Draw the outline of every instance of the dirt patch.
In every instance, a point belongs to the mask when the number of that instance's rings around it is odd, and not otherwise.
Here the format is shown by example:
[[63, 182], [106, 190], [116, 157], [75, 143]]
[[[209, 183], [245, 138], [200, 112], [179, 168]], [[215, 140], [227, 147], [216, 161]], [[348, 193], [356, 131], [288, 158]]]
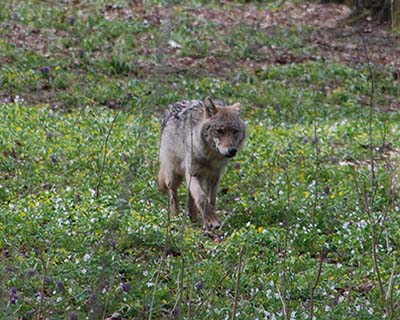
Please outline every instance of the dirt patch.
[[[400, 49], [386, 25], [375, 25], [370, 21], [360, 21], [353, 25], [347, 25], [346, 20], [352, 11], [344, 5], [332, 4], [285, 4], [282, 8], [275, 10], [262, 9], [251, 4], [222, 6], [218, 8], [189, 8], [183, 9], [181, 14], [187, 14], [189, 23], [193, 28], [211, 23], [215, 24], [218, 29], [229, 30], [237, 26], [250, 26], [257, 30], [264, 32], [267, 37], [274, 33], [275, 28], [309, 27], [314, 31], [304, 31], [304, 42], [308, 49], [312, 49], [313, 54], [301, 54], [292, 52], [284, 47], [260, 47], [254, 48], [255, 55], [251, 58], [242, 60], [222, 59], [211, 49], [207, 57], [185, 56], [180, 56], [179, 51], [168, 47], [163, 49], [170, 71], [175, 68], [176, 72], [190, 72], [189, 68], [216, 74], [226, 73], [239, 67], [252, 68], [262, 68], [274, 64], [304, 63], [317, 60], [342, 62], [347, 64], [364, 63], [368, 60], [364, 51], [362, 39], [366, 39], [371, 62], [384, 67], [390, 65], [396, 69], [400, 69]], [[162, 24], [178, 14], [174, 7], [166, 8], [159, 6], [148, 7], [137, 3], [133, 6], [122, 8], [110, 8], [103, 13], [109, 19], [140, 19], [146, 23]], [[223, 43], [213, 43], [212, 47], [219, 48], [225, 48]], [[225, 50], [225, 56], [229, 58], [229, 50]], [[174, 17], [170, 23], [174, 24]]]
[[191, 9], [187, 11], [192, 15], [195, 25], [212, 22], [225, 27], [230, 27], [236, 25], [252, 25], [264, 29], [274, 26], [285, 27], [301, 26], [320, 27], [335, 27], [338, 22], [348, 17], [350, 13], [350, 9], [344, 5], [330, 4], [315, 4], [308, 3], [304, 4], [286, 4], [278, 10], [274, 11], [266, 9], [261, 9], [252, 5], [248, 5], [235, 8], [201, 9]]
[[[264, 32], [266, 37], [272, 36], [277, 28], [310, 27], [313, 31], [303, 31], [305, 47], [312, 50], [313, 54], [302, 55], [291, 51], [284, 47], [255, 47], [253, 56], [238, 63], [238, 57], [235, 62], [229, 57], [230, 49], [220, 40], [212, 39], [212, 47], [224, 51], [225, 59], [219, 58], [215, 50], [210, 50], [207, 57], [181, 55], [179, 50], [163, 43], [161, 54], [165, 55], [169, 66], [180, 72], [186, 68], [195, 68], [219, 74], [221, 69], [226, 73], [239, 66], [248, 67], [254, 66], [259, 67], [274, 64], [303, 63], [317, 60], [334, 61], [348, 63], [358, 63], [366, 61], [361, 39], [364, 37], [367, 41], [370, 52], [370, 58], [372, 62], [382, 66], [391, 65], [400, 70], [400, 48], [386, 26], [379, 26], [367, 21], [362, 21], [356, 25], [351, 26], [344, 24], [350, 13], [350, 9], [344, 5], [332, 4], [286, 4], [278, 10], [263, 9], [250, 4], [228, 5], [215, 8], [208, 7], [198, 8], [147, 6], [140, 1], [133, 1], [130, 6], [106, 6], [103, 11], [104, 17], [109, 20], [122, 20], [137, 19], [146, 24], [156, 25], [164, 28], [170, 19], [171, 28], [180, 16], [187, 16], [186, 22], [194, 28], [211, 23], [227, 32], [237, 26], [250, 26], [256, 30]], [[55, 43], [56, 39], [70, 37], [66, 31], [52, 29], [32, 29], [16, 23], [6, 25], [5, 38], [7, 42], [15, 44], [18, 48], [27, 48], [35, 52], [39, 52], [45, 55], [69, 54], [70, 48], [56, 47]], [[137, 54], [145, 55], [150, 50], [161, 50], [153, 47], [153, 36], [146, 33], [137, 36], [138, 45]], [[145, 62], [139, 62], [144, 69], [155, 70], [150, 61], [147, 67]]]
[[[335, 61], [350, 64], [367, 63], [369, 60], [376, 65], [384, 67], [391, 66], [395, 69], [400, 69], [400, 49], [398, 45], [399, 38], [392, 34], [386, 25], [379, 25], [366, 21], [362, 21], [352, 25], [341, 25], [336, 28], [317, 29], [309, 34], [306, 39], [308, 44], [317, 50], [318, 54], [328, 61]], [[366, 45], [367, 51], [365, 49]]]
[[134, 19], [141, 20], [145, 24], [160, 25], [163, 19], [168, 13], [166, 8], [160, 5], [152, 6], [146, 6], [140, 1], [133, 1], [130, 6], [106, 6], [102, 12], [106, 20], [129, 20]]
[[[28, 48], [33, 51], [44, 54], [48, 54], [50, 49], [54, 49], [54, 45], [57, 39], [64, 38], [68, 36], [67, 32], [61, 30], [53, 29], [33, 29], [23, 25], [16, 23], [12, 23], [4, 26], [5, 34], [5, 38], [7, 42], [15, 45], [19, 48]], [[62, 50], [61, 46], [59, 49]]]
[[[280, 9], [272, 10], [248, 4], [223, 4], [219, 7], [210, 7], [190, 8], [186, 6], [149, 6], [140, 1], [131, 1], [129, 6], [105, 6], [102, 13], [106, 20], [136, 20], [155, 28], [138, 33], [136, 37], [136, 47], [131, 53], [132, 64], [136, 67], [133, 73], [138, 79], [165, 74], [181, 74], [193, 76], [215, 75], [222, 77], [228, 77], [237, 70], [245, 70], [249, 73], [275, 65], [308, 63], [314, 61], [336, 62], [354, 65], [370, 61], [383, 69], [392, 65], [395, 79], [400, 77], [400, 47], [397, 39], [385, 25], [376, 25], [366, 19], [351, 25], [346, 23], [351, 11], [347, 6], [333, 4], [284, 4]], [[5, 41], [25, 50], [29, 50], [45, 57], [70, 58], [72, 53], [78, 57], [82, 49], [78, 48], [80, 41], [64, 30], [50, 29], [37, 29], [25, 26], [16, 20], [2, 24]], [[213, 37], [211, 33], [203, 35], [209, 46], [209, 50], [198, 55], [195, 49], [182, 48], [169, 37], [169, 31], [179, 27], [179, 23], [185, 23], [185, 27], [194, 32], [211, 23], [219, 33], [219, 37]], [[241, 43], [247, 51], [242, 54], [234, 45], [228, 43], [228, 37], [235, 42], [239, 36], [235, 33], [242, 25], [257, 32], [255, 43]], [[88, 62], [111, 58], [110, 51], [115, 40], [111, 37], [104, 48], [100, 48], [88, 53]], [[286, 45], [285, 39], [278, 45], [266, 45], [263, 39], [274, 39], [285, 36], [284, 30], [295, 30], [294, 36], [300, 39], [295, 46]], [[0, 65], [16, 64], [11, 57], [0, 54]], [[394, 99], [387, 102], [387, 110], [398, 109], [398, 102]], [[90, 12], [83, 7], [81, 19], [87, 19]], [[367, 44], [369, 57], [365, 53], [363, 38]], [[40, 101], [51, 99], [46, 97]], [[71, 68], [78, 68], [75, 64]]]
[[[249, 4], [235, 6], [231, 5], [222, 6], [218, 8], [183, 8], [182, 12], [188, 14], [193, 26], [211, 23], [224, 27], [231, 27], [237, 25], [253, 25], [262, 28], [267, 28], [273, 26], [287, 27], [296, 26], [327, 27], [335, 27], [338, 22], [349, 16], [350, 12], [349, 8], [343, 5], [331, 4], [317, 4], [307, 3], [305, 4], [286, 4], [278, 10], [273, 10], [265, 9]], [[118, 20], [140, 19], [146, 23], [160, 24], [170, 13], [171, 8], [174, 14], [180, 14], [173, 11], [173, 7], [167, 8], [160, 6], [145, 6], [139, 1], [135, 1], [130, 7], [119, 7], [107, 6], [103, 12], [105, 18], [111, 20], [120, 19]]]

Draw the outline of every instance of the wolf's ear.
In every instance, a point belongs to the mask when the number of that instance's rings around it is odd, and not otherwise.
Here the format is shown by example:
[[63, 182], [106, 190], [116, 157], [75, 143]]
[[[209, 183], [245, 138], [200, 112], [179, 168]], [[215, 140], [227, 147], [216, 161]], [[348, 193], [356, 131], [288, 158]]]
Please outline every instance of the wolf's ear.
[[205, 108], [205, 115], [207, 118], [211, 117], [217, 113], [218, 111], [217, 107], [215, 105], [209, 96], [205, 100], [204, 104]]
[[240, 103], [236, 103], [232, 105], [228, 108], [233, 109], [231, 110], [238, 112], [239, 114], [241, 109], [241, 105]]

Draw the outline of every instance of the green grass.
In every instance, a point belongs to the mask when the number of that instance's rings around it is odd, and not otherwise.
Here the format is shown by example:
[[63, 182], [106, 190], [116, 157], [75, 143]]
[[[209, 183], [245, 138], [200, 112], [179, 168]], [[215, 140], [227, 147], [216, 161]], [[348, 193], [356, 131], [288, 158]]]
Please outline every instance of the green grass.
[[[314, 54], [308, 48], [301, 30], [279, 28], [266, 36], [261, 30], [240, 26], [224, 29], [212, 22], [199, 26], [194, 33], [188, 8], [202, 6], [194, 0], [185, 6], [176, 4], [173, 10], [174, 23], [170, 36], [183, 48], [163, 54], [158, 47], [165, 39], [162, 23], [150, 16], [147, 23], [138, 17], [107, 21], [103, 13], [111, 9], [102, 1], [87, 1], [79, 7], [33, 1], [9, 1], [0, 14], [0, 62], [0, 108], [0, 316], [4, 319], [104, 319], [117, 311], [125, 319], [160, 319], [187, 318], [191, 304], [191, 319], [231, 319], [235, 297], [239, 250], [244, 248], [236, 319], [284, 319], [282, 300], [286, 301], [290, 319], [310, 319], [311, 290], [314, 286], [314, 314], [317, 319], [382, 319], [385, 313], [372, 255], [374, 231], [380, 273], [385, 291], [391, 289], [387, 303], [395, 320], [399, 316], [400, 303], [398, 267], [400, 237], [398, 193], [399, 112], [382, 112], [388, 96], [400, 98], [399, 85], [392, 79], [390, 70], [377, 69], [377, 104], [383, 108], [373, 110], [369, 135], [370, 110], [367, 104], [371, 83], [367, 66], [328, 62], [309, 61], [304, 63], [272, 64], [265, 69], [256, 63], [263, 60], [262, 47], [276, 46], [300, 55]], [[222, 181], [216, 208], [223, 222], [222, 242], [213, 241], [201, 231], [201, 227], [188, 221], [182, 233], [182, 216], [168, 218], [168, 200], [157, 188], [159, 119], [166, 104], [182, 99], [199, 99], [208, 96], [241, 104], [250, 131], [246, 147], [231, 163]], [[203, 59], [212, 56], [226, 62], [226, 69], [191, 66], [183, 70], [174, 67], [174, 59], [185, 58]], [[374, 147], [375, 180], [371, 187], [370, 144]], [[25, 40], [14, 44], [11, 40], [14, 28], [19, 28]], [[182, 261], [183, 265], [183, 305], [179, 307]], [[115, 10], [129, 7], [129, 2], [117, 1]], [[183, 187], [180, 193], [183, 208], [186, 191]], [[158, 64], [169, 57], [172, 66]], [[372, 199], [370, 216], [365, 201]], [[390, 144], [392, 152], [378, 148]], [[316, 283], [322, 254], [322, 270]], [[220, 4], [205, 4], [211, 10]]]

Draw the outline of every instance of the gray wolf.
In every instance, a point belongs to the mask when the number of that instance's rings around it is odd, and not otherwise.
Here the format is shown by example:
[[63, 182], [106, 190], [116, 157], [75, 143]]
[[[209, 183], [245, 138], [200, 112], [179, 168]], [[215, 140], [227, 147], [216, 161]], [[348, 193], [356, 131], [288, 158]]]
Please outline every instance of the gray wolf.
[[158, 176], [158, 182], [161, 191], [168, 193], [171, 213], [179, 213], [179, 206], [177, 189], [185, 178], [189, 193], [188, 206], [189, 215], [192, 221], [196, 221], [200, 212], [205, 230], [212, 230], [220, 227], [220, 221], [215, 213], [215, 205], [218, 185], [228, 163], [243, 146], [247, 135], [247, 128], [240, 116], [241, 104], [237, 103], [230, 105], [216, 104], [209, 97], [205, 101], [195, 100], [178, 102], [169, 106], [164, 115], [161, 122], [160, 163], [160, 168]]

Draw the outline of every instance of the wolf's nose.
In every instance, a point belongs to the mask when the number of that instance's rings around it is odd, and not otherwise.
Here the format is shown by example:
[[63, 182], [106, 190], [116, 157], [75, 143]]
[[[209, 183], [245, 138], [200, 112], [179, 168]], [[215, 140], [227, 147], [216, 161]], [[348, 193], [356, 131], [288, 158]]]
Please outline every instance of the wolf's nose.
[[230, 147], [228, 150], [228, 156], [230, 157], [234, 157], [236, 155], [237, 151], [238, 150], [234, 147]]

